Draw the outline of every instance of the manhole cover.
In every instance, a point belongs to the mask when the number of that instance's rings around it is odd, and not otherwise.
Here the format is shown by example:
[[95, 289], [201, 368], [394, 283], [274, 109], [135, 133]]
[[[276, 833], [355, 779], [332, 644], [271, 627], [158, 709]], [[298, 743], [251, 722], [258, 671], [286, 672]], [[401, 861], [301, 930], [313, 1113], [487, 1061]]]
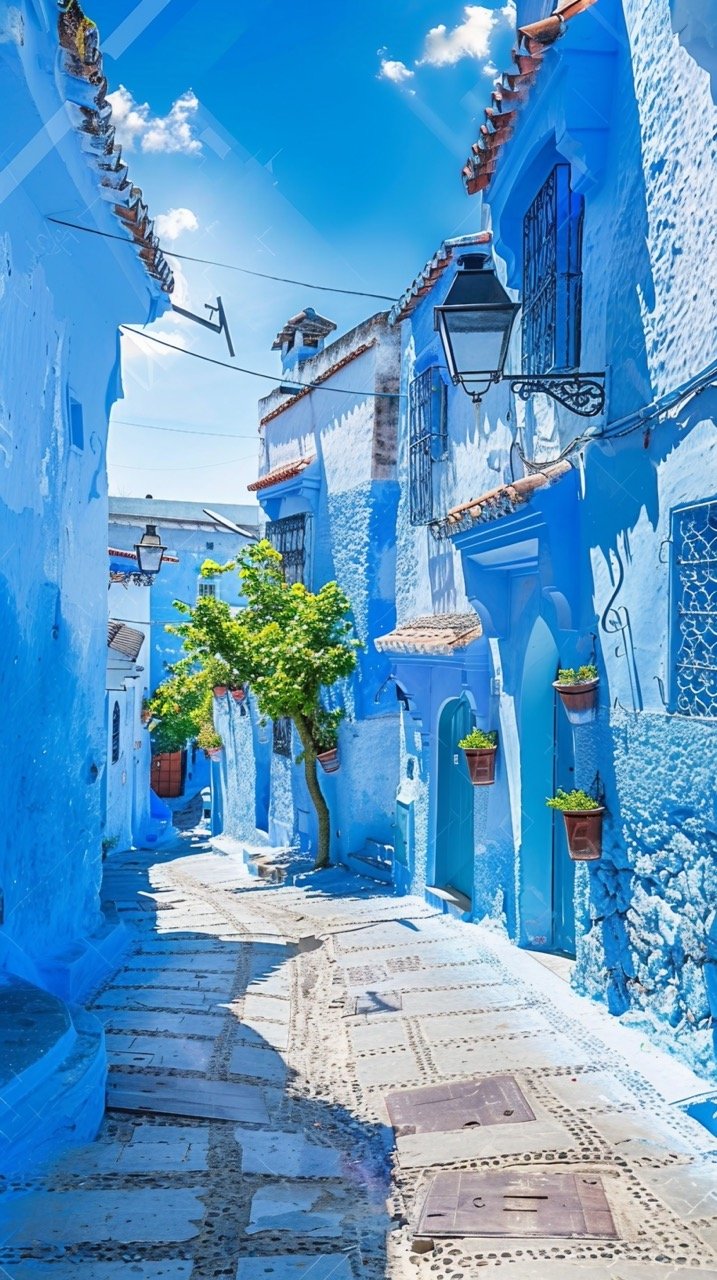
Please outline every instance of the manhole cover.
[[369, 990], [356, 997], [353, 1012], [358, 1015], [372, 1014], [384, 1012], [395, 1012], [402, 1010], [402, 995], [396, 991], [388, 991], [378, 992]]
[[521, 1123], [535, 1120], [535, 1116], [515, 1078], [509, 1074], [480, 1080], [472, 1079], [394, 1092], [387, 1096], [386, 1103], [392, 1126], [404, 1135], [411, 1133], [448, 1132], [473, 1127]]
[[601, 1179], [593, 1174], [518, 1172], [506, 1173], [442, 1172], [433, 1179], [418, 1224], [417, 1235], [432, 1237], [558, 1237], [580, 1239], [617, 1239], [617, 1233]]

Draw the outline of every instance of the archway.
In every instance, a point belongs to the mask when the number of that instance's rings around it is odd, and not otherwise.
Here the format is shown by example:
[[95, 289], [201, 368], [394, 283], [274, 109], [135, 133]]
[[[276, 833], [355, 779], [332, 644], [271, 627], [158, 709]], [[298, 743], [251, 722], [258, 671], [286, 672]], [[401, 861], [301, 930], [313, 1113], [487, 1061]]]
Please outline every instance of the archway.
[[544, 802], [559, 785], [570, 787], [573, 774], [573, 753], [571, 732], [566, 717], [558, 710], [552, 685], [558, 666], [558, 650], [547, 624], [540, 617], [534, 625], [525, 654], [520, 702], [521, 785], [520, 914], [520, 940], [523, 945], [570, 955], [575, 954], [574, 867], [567, 854], [562, 822], [556, 820]]
[[471, 729], [473, 721], [470, 704], [465, 697], [448, 701], [439, 718], [436, 811], [436, 863], [435, 882], [437, 886], [456, 890], [469, 899], [473, 896], [474, 851], [473, 808], [473, 790], [463, 753], [456, 744]]

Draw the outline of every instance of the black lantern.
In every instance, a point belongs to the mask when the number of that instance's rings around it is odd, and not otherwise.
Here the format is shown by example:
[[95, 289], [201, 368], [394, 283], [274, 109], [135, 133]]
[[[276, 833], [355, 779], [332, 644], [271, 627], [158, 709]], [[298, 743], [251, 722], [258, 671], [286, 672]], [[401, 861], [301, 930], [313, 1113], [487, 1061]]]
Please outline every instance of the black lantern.
[[454, 384], [460, 383], [473, 398], [480, 398], [492, 383], [501, 380], [514, 321], [520, 306], [512, 301], [495, 274], [487, 254], [462, 256], [458, 264], [459, 268], [443, 304], [435, 308], [434, 319], [444, 347], [449, 372]]
[[166, 547], [162, 544], [160, 536], [156, 533], [156, 525], [147, 523], [146, 529], [139, 542], [135, 544], [135, 550], [137, 557], [139, 571], [144, 574], [155, 575], [159, 572]]
[[473, 254], [459, 258], [457, 272], [443, 304], [434, 308], [434, 323], [443, 344], [449, 373], [454, 383], [460, 385], [478, 403], [493, 382], [508, 381], [516, 395], [524, 401], [537, 392], [546, 394], [579, 415], [589, 417], [602, 413], [605, 404], [604, 375], [573, 372], [523, 375], [505, 375], [504, 368], [513, 327], [520, 304], [512, 302], [507, 292], [495, 274], [489, 254]]

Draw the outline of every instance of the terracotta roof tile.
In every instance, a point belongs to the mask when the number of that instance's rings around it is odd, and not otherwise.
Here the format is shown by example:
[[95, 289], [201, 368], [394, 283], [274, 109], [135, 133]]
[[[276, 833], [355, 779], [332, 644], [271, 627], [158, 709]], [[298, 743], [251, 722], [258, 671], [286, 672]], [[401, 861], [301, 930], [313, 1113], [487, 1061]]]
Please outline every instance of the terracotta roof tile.
[[478, 140], [471, 148], [472, 153], [461, 171], [468, 194], [475, 194], [487, 188], [495, 172], [501, 149], [512, 135], [517, 118], [519, 105], [525, 101], [541, 67], [546, 51], [564, 34], [566, 22], [589, 8], [597, 0], [559, 0], [550, 17], [518, 29], [518, 44], [512, 53], [514, 68], [504, 73], [495, 82], [490, 105], [485, 109], [486, 123], [480, 126]]
[[132, 661], [136, 661], [144, 640], [144, 632], [126, 625], [110, 618], [108, 622], [107, 644], [109, 648]]
[[375, 646], [381, 652], [449, 655], [466, 647], [482, 635], [482, 627], [478, 615], [474, 613], [430, 615], [416, 618], [402, 624], [393, 631], [375, 640]]
[[453, 536], [480, 523], [485, 524], [510, 514], [530, 499], [535, 491], [557, 480], [572, 469], [571, 463], [565, 460], [545, 465], [544, 470], [527, 475], [511, 483], [500, 486], [468, 502], [450, 510], [444, 518], [432, 523], [431, 528], [435, 537], [441, 539]]
[[97, 27], [84, 13], [77, 0], [59, 0], [58, 39], [62, 52], [68, 99], [76, 130], [82, 137], [86, 156], [96, 169], [101, 193], [113, 204], [114, 213], [133, 239], [148, 273], [165, 293], [171, 294], [174, 288], [173, 272], [163, 254], [140, 189], [130, 183], [120, 147], [115, 145], [115, 130], [112, 124], [112, 109], [106, 97], [108, 84], [104, 74]]
[[435, 255], [429, 260], [413, 282], [397, 301], [389, 314], [389, 324], [396, 324], [409, 316], [425, 294], [429, 292], [435, 282], [443, 273], [451, 261], [455, 251], [468, 248], [473, 245], [491, 243], [491, 234], [488, 230], [443, 241]]
[[248, 485], [247, 489], [251, 492], [256, 492], [280, 483], [299, 475], [314, 461], [315, 455], [306, 455], [276, 467]]

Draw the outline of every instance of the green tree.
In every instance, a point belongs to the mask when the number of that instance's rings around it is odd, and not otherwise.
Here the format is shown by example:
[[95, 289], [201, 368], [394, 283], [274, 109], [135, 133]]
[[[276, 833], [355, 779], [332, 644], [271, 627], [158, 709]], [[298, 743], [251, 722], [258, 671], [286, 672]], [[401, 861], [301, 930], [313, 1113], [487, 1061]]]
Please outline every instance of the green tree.
[[[353, 672], [360, 643], [354, 636], [348, 599], [336, 582], [329, 582], [314, 594], [302, 584], [287, 584], [283, 576], [281, 555], [266, 540], [245, 549], [239, 558], [222, 566], [206, 560], [200, 572], [209, 577], [238, 570], [247, 607], [235, 612], [218, 597], [202, 597], [192, 606], [176, 601], [175, 606], [188, 620], [168, 629], [182, 638], [185, 654], [183, 670], [198, 673], [216, 671], [217, 665], [227, 673], [226, 684], [249, 684], [261, 714], [273, 720], [288, 716], [295, 726], [301, 745], [307, 787], [317, 814], [319, 836], [315, 864], [318, 869], [330, 864], [330, 815], [317, 777], [317, 755], [336, 745], [337, 729], [344, 712], [324, 707], [323, 692]], [[209, 676], [200, 674], [206, 685]]]

